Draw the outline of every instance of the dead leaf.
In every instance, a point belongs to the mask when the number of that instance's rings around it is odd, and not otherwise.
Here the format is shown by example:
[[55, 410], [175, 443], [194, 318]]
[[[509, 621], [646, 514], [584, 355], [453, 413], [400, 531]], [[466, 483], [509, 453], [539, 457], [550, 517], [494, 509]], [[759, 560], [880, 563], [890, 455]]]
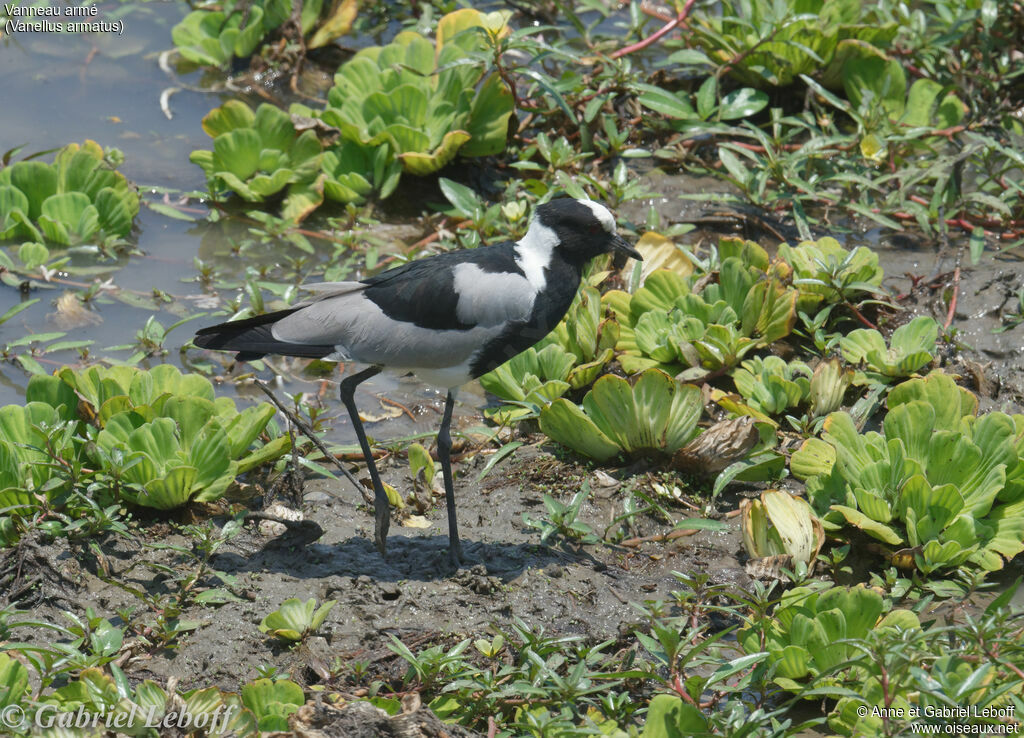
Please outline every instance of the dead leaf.
[[759, 434], [752, 418], [747, 415], [716, 423], [674, 454], [671, 464], [672, 468], [696, 474], [716, 474], [747, 455], [759, 439]]
[[693, 271], [693, 265], [689, 258], [675, 244], [672, 240], [655, 232], [645, 232], [634, 246], [643, 257], [640, 282], [641, 286], [651, 273], [659, 269], [668, 269], [683, 276], [689, 276]]
[[424, 529], [429, 527], [433, 524], [428, 519], [420, 515], [410, 515], [402, 521], [402, 526], [404, 527]]
[[349, 32], [356, 17], [358, 6], [358, 0], [341, 0], [335, 3], [330, 14], [319, 27], [307, 44], [307, 48], [314, 49], [325, 45], [337, 38]]
[[64, 292], [56, 301], [56, 312], [49, 316], [57, 326], [63, 329], [70, 329], [100, 324], [104, 321], [101, 316], [86, 308], [74, 292]]
[[359, 415], [362, 421], [370, 423], [398, 417], [402, 415], [403, 411], [401, 408], [386, 404], [378, 398], [379, 404], [383, 412], [379, 414], [372, 414], [361, 411]]

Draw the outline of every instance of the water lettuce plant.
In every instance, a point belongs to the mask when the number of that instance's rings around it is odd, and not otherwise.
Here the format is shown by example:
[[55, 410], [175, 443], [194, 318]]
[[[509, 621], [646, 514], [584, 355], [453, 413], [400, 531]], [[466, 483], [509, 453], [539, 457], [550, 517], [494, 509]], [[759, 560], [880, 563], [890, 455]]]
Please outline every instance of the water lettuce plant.
[[323, 184], [324, 196], [328, 199], [342, 203], [363, 204], [376, 192], [381, 199], [389, 197], [398, 185], [402, 169], [401, 165], [394, 157], [388, 144], [370, 147], [351, 141], [342, 140], [325, 151], [322, 158]]
[[869, 379], [887, 384], [897, 378], [910, 376], [932, 362], [938, 335], [938, 324], [929, 316], [919, 316], [894, 331], [887, 347], [884, 339], [878, 331], [873, 329], [855, 329], [841, 339], [839, 345], [845, 360], [854, 365], [865, 365]]
[[57, 505], [74, 490], [81, 489], [102, 500], [121, 500], [149, 508], [170, 509], [194, 500], [207, 501], [219, 498], [238, 474], [284, 454], [290, 441], [283, 435], [255, 448], [251, 448], [275, 413], [268, 402], [238, 412], [232, 398], [216, 397], [210, 380], [196, 374], [183, 374], [174, 366], [162, 365], [148, 371], [126, 366], [92, 367], [81, 371], [66, 367], [51, 375], [34, 375], [29, 379], [24, 406], [11, 405], [0, 409], [0, 507], [15, 508], [5, 513], [22, 515], [40, 504], [34, 495], [41, 494]]
[[744, 361], [731, 375], [736, 385], [737, 389], [749, 405], [764, 415], [773, 415], [781, 413], [804, 402], [810, 396], [812, 371], [808, 365], [800, 361], [787, 361], [777, 356], [768, 356], [763, 358], [757, 357]]
[[[38, 506], [37, 494], [55, 498], [67, 491], [70, 480], [59, 472], [59, 464], [71, 465], [78, 454], [78, 449], [69, 436], [75, 431], [71, 410], [65, 406], [55, 407], [46, 402], [38, 401], [34, 393], [27, 398], [25, 405], [8, 405], [0, 408], [0, 508], [2, 516], [25, 516]], [[13, 536], [13, 530], [9, 530], [2, 536], [6, 539]]]
[[913, 567], [925, 575], [966, 565], [989, 571], [998, 569], [1024, 549], [1024, 417], [995, 412], [977, 417], [977, 399], [944, 374], [936, 372], [923, 379], [909, 380], [891, 390], [881, 432], [858, 433], [850, 414], [838, 411], [827, 418], [821, 439], [809, 439], [790, 459], [794, 475], [806, 479], [808, 497], [827, 529], [834, 533], [849, 525], [893, 548], [893, 560]]
[[766, 652], [774, 670], [774, 682], [783, 689], [798, 693], [805, 687], [800, 683], [821, 675], [830, 674], [833, 668], [858, 656], [860, 652], [851, 640], [864, 638], [873, 630], [921, 627], [917, 617], [911, 610], [895, 609], [884, 615], [885, 604], [880, 593], [862, 586], [851, 588], [835, 586], [822, 590], [803, 585], [787, 591], [782, 597], [771, 618], [761, 618], [738, 631], [737, 640], [747, 654]]
[[280, 607], [263, 618], [259, 626], [260, 631], [276, 637], [286, 641], [297, 642], [302, 640], [305, 636], [314, 632], [321, 626], [332, 608], [336, 604], [336, 600], [328, 600], [318, 608], [314, 598], [310, 598], [304, 602], [296, 598], [289, 598], [282, 603]]
[[[269, 34], [283, 25], [292, 16], [295, 0], [257, 0], [247, 5], [227, 10], [208, 8], [200, 8], [192, 11], [172, 29], [172, 38], [180, 54], [194, 63], [207, 66], [225, 67], [235, 58], [245, 58], [253, 54]], [[347, 0], [325, 4], [324, 0], [302, 0], [299, 22], [306, 49], [313, 49], [323, 46], [348, 32], [357, 13], [357, 0]]]
[[743, 499], [740, 506], [742, 518], [741, 529], [745, 549], [750, 557], [757, 558], [787, 555], [794, 561], [809, 565], [814, 561], [825, 540], [824, 528], [806, 500], [795, 497], [782, 490], [769, 489], [763, 492], [759, 499]]
[[129, 367], [91, 368], [79, 373], [65, 368], [59, 376], [88, 403], [100, 427], [92, 451], [94, 462], [116, 469], [126, 483], [119, 490], [122, 497], [137, 505], [168, 510], [191, 502], [217, 500], [239, 474], [278, 456], [286, 450], [289, 440], [282, 436], [254, 451], [249, 449], [275, 413], [273, 406], [265, 402], [238, 413], [231, 397], [216, 398], [210, 381], [199, 375], [183, 375], [172, 365], [161, 365], [147, 372]]
[[281, 731], [289, 731], [288, 716], [297, 711], [305, 702], [304, 690], [297, 684], [288, 679], [273, 680], [268, 678], [263, 678], [252, 681], [241, 688], [241, 702], [257, 720], [258, 733]]
[[488, 412], [488, 416], [500, 424], [537, 416], [542, 408], [569, 390], [571, 385], [566, 381], [573, 366], [574, 357], [556, 345], [548, 345], [539, 350], [533, 346], [480, 378], [481, 384], [486, 390], [510, 404]]
[[770, 264], [766, 253], [754, 243], [723, 239], [718, 248], [721, 258], [716, 281], [695, 274], [685, 277], [669, 270], [658, 270], [648, 276], [643, 286], [631, 295], [616, 289], [605, 294], [604, 302], [614, 313], [620, 330], [616, 347], [621, 365], [629, 373], [655, 366], [674, 374], [681, 372], [686, 379], [734, 367], [748, 353], [789, 334], [795, 320], [796, 291], [782, 284], [789, 269], [782, 263]]
[[228, 189], [249, 202], [262, 202], [285, 191], [282, 212], [285, 217], [300, 220], [319, 205], [323, 198], [322, 187], [315, 184], [321, 165], [321, 144], [314, 130], [297, 131], [289, 115], [273, 105], [262, 103], [255, 112], [243, 101], [231, 100], [204, 116], [203, 130], [213, 139], [213, 150], [196, 150], [191, 153], [190, 160], [202, 168], [206, 174], [210, 191], [216, 196]]
[[197, 9], [187, 14], [172, 30], [172, 39], [180, 54], [185, 58], [197, 64], [218, 67], [226, 66], [233, 58], [245, 58], [253, 53], [266, 32], [263, 22], [263, 9], [259, 3], [253, 3], [246, 11], [240, 8], [228, 14], [221, 10]]
[[0, 170], [0, 240], [21, 238], [67, 246], [89, 243], [111, 244], [128, 236], [139, 209], [139, 198], [136, 191], [123, 175], [116, 171], [102, 148], [94, 141], [88, 140], [82, 144], [68, 144], [57, 153], [52, 164], [34, 160], [21, 161]]
[[750, 416], [773, 425], [778, 425], [772, 417], [806, 405], [806, 419], [820, 418], [840, 408], [847, 389], [857, 374], [851, 369], [843, 368], [837, 358], [819, 362], [813, 371], [807, 364], [798, 360], [786, 361], [776, 355], [745, 360], [730, 374], [742, 399], [718, 389], [711, 390], [711, 399], [731, 413]]
[[884, 273], [879, 264], [878, 254], [870, 249], [863, 246], [847, 251], [833, 237], [823, 237], [815, 241], [803, 241], [794, 246], [783, 243], [778, 246], [778, 256], [793, 268], [792, 282], [801, 292], [797, 303], [798, 309], [807, 312], [817, 309], [821, 302], [832, 303], [854, 302], [879, 292]]
[[858, 43], [885, 48], [899, 32], [899, 26], [855, 0], [725, 0], [720, 13], [699, 15], [692, 24], [695, 43], [718, 63], [726, 65], [729, 75], [747, 85], [781, 87], [791, 84], [800, 74], [819, 75], [833, 82], [841, 72], [844, 56], [837, 54], [837, 47], [844, 39], [856, 39]]
[[423, 175], [437, 171], [457, 155], [476, 156], [500, 153], [505, 147], [508, 123], [513, 111], [512, 92], [496, 72], [487, 72], [485, 37], [506, 33], [504, 14], [484, 14], [472, 9], [463, 9], [446, 15], [438, 23], [436, 43], [413, 31], [400, 32], [389, 45], [364, 48], [338, 69], [325, 110], [316, 112], [305, 106], [293, 105], [292, 112], [317, 118], [340, 131], [341, 138], [375, 151], [384, 146], [407, 173]]
[[698, 434], [697, 424], [702, 408], [699, 389], [692, 385], [680, 383], [658, 369], [648, 369], [640, 374], [634, 385], [616, 375], [605, 375], [596, 381], [579, 406], [563, 398], [556, 399], [540, 412], [540, 429], [553, 440], [597, 461], [607, 461], [621, 453], [636, 455], [651, 453], [670, 455], [684, 446]]

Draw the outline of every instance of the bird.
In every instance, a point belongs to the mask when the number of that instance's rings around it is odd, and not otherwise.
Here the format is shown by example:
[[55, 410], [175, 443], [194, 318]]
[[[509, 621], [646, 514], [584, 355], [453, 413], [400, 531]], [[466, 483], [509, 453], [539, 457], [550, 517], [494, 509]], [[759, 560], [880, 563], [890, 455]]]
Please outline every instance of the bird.
[[354, 363], [368, 367], [340, 380], [340, 398], [350, 417], [374, 488], [375, 544], [384, 556], [391, 511], [354, 399], [356, 386], [384, 370], [414, 374], [423, 382], [447, 391], [442, 420], [437, 436], [437, 453], [442, 468], [448, 520], [449, 560], [457, 569], [462, 561], [452, 475], [450, 426], [457, 389], [535, 345], [557, 326], [576, 296], [586, 264], [597, 255], [617, 252], [641, 261], [641, 254], [617, 233], [615, 218], [606, 207], [595, 201], [562, 197], [538, 205], [525, 235], [519, 240], [442, 253], [409, 262], [357, 281], [329, 282], [303, 285], [313, 296], [283, 310], [201, 328], [192, 341], [197, 348], [236, 352], [236, 360], [250, 360], [273, 354]]

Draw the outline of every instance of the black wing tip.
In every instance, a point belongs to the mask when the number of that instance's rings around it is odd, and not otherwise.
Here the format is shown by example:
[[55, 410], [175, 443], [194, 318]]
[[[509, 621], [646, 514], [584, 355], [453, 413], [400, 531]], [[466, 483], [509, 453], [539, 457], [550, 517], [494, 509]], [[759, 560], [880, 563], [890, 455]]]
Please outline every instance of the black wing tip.
[[239, 320], [222, 323], [197, 330], [192, 342], [196, 347], [205, 349], [236, 352], [235, 360], [240, 361], [249, 361], [262, 358], [268, 354], [273, 354], [306, 358], [321, 359], [336, 352], [336, 347], [332, 345], [291, 343], [275, 339], [272, 333], [272, 325], [280, 319], [294, 312], [299, 308], [298, 307]]

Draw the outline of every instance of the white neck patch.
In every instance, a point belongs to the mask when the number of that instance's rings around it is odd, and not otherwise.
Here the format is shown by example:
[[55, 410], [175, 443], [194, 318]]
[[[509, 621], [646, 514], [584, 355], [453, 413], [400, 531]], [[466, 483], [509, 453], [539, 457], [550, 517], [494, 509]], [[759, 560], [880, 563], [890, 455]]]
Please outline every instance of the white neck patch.
[[516, 261], [525, 274], [526, 278], [534, 289], [538, 291], [542, 290], [546, 285], [544, 270], [550, 264], [554, 248], [558, 245], [559, 240], [554, 230], [542, 224], [538, 219], [534, 219], [527, 233], [516, 245]]
[[589, 200], [576, 200], [581, 204], [589, 208], [595, 217], [600, 223], [606, 232], [614, 235], [617, 231], [614, 216], [604, 206], [599, 203]]

